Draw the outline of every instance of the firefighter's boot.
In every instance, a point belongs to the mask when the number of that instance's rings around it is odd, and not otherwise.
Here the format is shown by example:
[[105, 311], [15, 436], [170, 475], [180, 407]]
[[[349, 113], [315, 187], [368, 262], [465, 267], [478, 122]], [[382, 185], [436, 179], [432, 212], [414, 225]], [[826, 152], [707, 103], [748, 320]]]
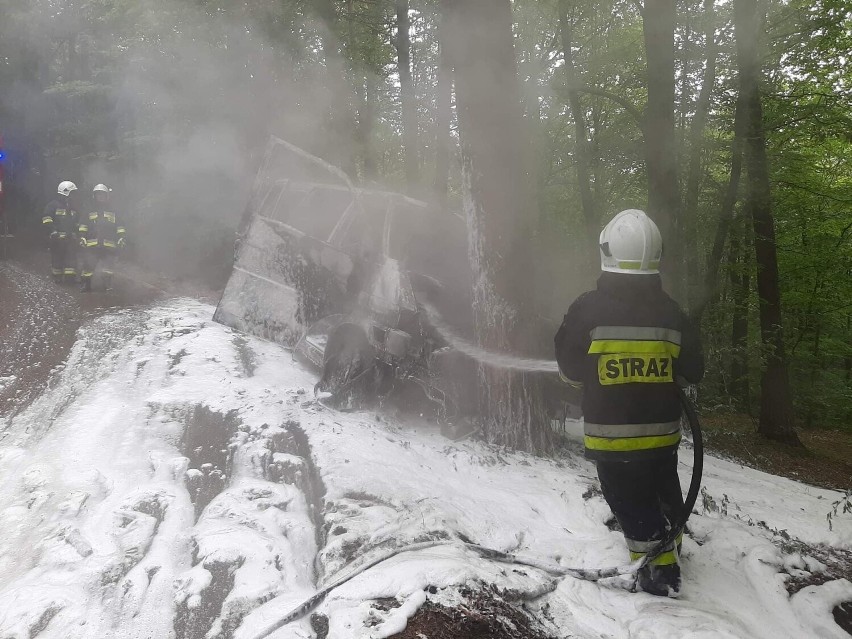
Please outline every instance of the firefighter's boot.
[[646, 565], [638, 572], [638, 586], [642, 591], [656, 596], [679, 597], [681, 582], [680, 568], [678, 564], [672, 564], [670, 565]]
[[84, 293], [88, 293], [92, 291], [92, 277], [82, 277], [81, 280], [80, 290]]

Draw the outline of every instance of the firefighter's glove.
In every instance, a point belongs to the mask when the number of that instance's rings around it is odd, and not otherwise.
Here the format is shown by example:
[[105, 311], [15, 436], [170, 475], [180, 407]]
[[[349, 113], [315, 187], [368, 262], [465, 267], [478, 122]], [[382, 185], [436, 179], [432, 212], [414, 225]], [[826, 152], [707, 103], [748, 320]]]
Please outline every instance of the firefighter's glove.
[[120, 248], [125, 248], [126, 246], [126, 241], [124, 237], [122, 237], [118, 239], [117, 243], [117, 247]]

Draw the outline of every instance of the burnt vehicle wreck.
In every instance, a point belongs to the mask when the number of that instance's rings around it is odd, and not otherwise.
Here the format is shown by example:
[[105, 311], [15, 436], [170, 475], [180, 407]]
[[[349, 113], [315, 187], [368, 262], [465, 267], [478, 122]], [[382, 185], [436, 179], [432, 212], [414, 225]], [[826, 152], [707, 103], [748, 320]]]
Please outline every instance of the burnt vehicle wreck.
[[462, 217], [430, 208], [426, 203], [388, 191], [356, 188], [343, 172], [284, 140], [271, 139], [238, 234], [234, 268], [213, 319], [239, 330], [293, 347], [295, 355], [322, 371], [316, 391], [328, 393], [337, 405], [352, 405], [374, 397], [397, 395], [430, 399], [442, 418], [449, 419], [475, 411], [475, 364], [449, 347], [431, 325], [422, 305], [427, 303], [464, 335], [472, 333], [470, 268], [468, 263], [466, 229]]

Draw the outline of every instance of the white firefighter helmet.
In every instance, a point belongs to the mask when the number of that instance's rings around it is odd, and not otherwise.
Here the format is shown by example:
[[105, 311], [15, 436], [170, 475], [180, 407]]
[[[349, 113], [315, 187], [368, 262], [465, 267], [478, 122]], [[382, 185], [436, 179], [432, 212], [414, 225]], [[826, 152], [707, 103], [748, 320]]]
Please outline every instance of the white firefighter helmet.
[[77, 190], [77, 186], [72, 182], [67, 180], [60, 183], [57, 190], [58, 194], [65, 196], [69, 196], [71, 192]]
[[662, 253], [662, 239], [658, 227], [643, 211], [636, 209], [629, 209], [620, 212], [606, 225], [600, 236], [601, 270], [608, 272], [638, 275], [659, 273], [659, 266]]
[[111, 192], [111, 189], [107, 186], [106, 185], [101, 183], [102, 184], [97, 184], [93, 189], [94, 194], [95, 193], [100, 192], [107, 193], [107, 194]]

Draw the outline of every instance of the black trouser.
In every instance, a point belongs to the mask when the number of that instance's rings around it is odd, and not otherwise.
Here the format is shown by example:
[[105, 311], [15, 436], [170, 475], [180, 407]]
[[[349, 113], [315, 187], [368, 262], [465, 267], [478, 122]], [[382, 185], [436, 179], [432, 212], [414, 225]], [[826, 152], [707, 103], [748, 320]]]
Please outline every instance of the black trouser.
[[634, 554], [646, 551], [650, 542], [662, 539], [669, 526], [674, 524], [682, 516], [684, 503], [677, 471], [677, 453], [673, 452], [660, 459], [648, 459], [632, 462], [596, 462], [603, 495], [621, 526], [629, 548]]
[[63, 276], [67, 278], [73, 278], [77, 275], [76, 260], [76, 251], [77, 241], [75, 237], [70, 234], [53, 233], [50, 237], [51, 269], [54, 278], [61, 279]]
[[82, 277], [83, 281], [89, 280], [90, 282], [99, 266], [105, 278], [108, 285], [113, 274], [116, 259], [115, 248], [103, 246], [89, 246], [84, 249]]

